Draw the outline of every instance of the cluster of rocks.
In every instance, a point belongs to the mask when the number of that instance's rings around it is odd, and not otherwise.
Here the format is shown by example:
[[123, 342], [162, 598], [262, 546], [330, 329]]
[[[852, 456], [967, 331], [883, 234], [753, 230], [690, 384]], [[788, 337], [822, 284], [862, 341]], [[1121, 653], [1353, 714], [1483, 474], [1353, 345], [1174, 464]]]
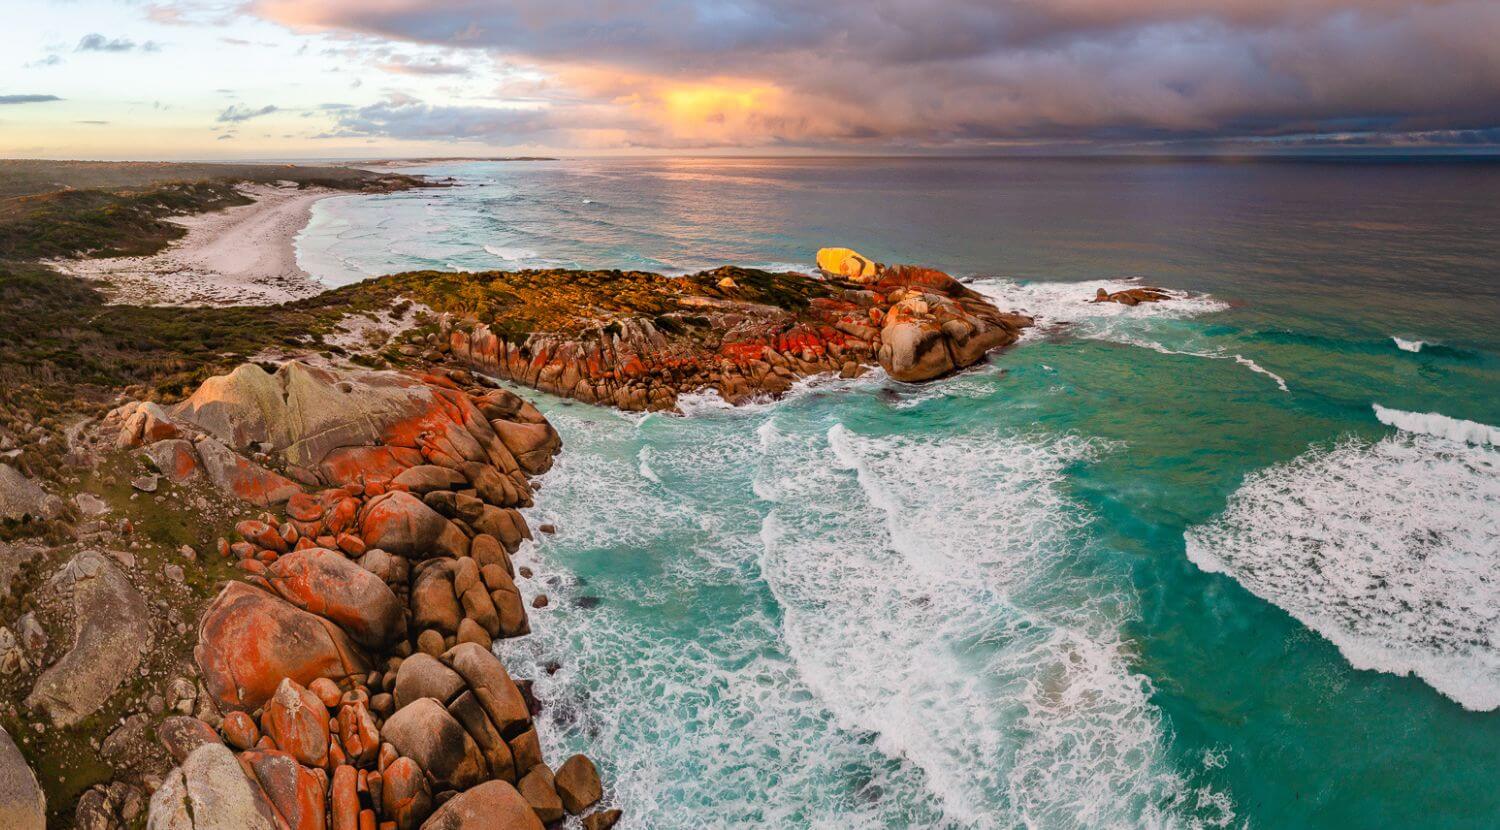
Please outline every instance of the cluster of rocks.
[[[170, 717], [155, 730], [177, 764], [149, 799], [148, 828], [172, 828], [541, 828], [575, 814], [589, 830], [611, 827], [620, 811], [596, 809], [604, 792], [593, 763], [579, 754], [552, 768], [543, 760], [529, 681], [513, 679], [491, 649], [496, 640], [525, 635], [530, 625], [511, 556], [531, 533], [518, 509], [531, 504], [532, 478], [549, 468], [561, 440], [537, 409], [509, 391], [476, 386], [463, 371], [436, 375], [322, 369], [291, 362], [271, 373], [251, 363], [208, 382], [174, 408], [139, 402], [118, 408], [107, 420], [121, 446], [143, 454], [173, 481], [202, 475], [244, 500], [273, 508], [237, 524], [238, 541], [219, 540], [219, 552], [236, 563], [244, 577], [226, 584], [201, 617], [194, 654], [203, 690], [187, 713]], [[113, 650], [130, 655], [150, 643], [90, 643], [90, 653]]]
[[1134, 306], [1144, 303], [1149, 303], [1165, 301], [1173, 299], [1172, 295], [1162, 289], [1151, 287], [1139, 287], [1114, 292], [1110, 292], [1103, 288], [1098, 289], [1092, 303], [1116, 303], [1128, 306]]
[[742, 283], [763, 273], [727, 267], [681, 280], [660, 279], [678, 293], [671, 314], [613, 317], [587, 331], [534, 331], [522, 337], [503, 335], [489, 320], [479, 319], [451, 327], [443, 348], [461, 363], [553, 394], [630, 410], [673, 409], [678, 394], [711, 388], [731, 403], [784, 393], [800, 378], [829, 373], [852, 378], [877, 363], [895, 380], [914, 382], [933, 379], [977, 363], [989, 350], [1013, 343], [1032, 318], [1000, 311], [989, 300], [941, 271], [911, 266], [882, 266], [847, 250], [841, 261], [852, 264], [819, 280], [804, 277], [808, 296], [776, 305], [736, 297]]

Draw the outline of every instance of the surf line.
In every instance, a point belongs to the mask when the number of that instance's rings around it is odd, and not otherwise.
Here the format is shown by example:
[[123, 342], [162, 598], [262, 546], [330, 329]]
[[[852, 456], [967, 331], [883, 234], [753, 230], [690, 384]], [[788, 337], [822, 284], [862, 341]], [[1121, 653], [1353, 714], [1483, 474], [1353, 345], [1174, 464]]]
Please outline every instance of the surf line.
[[1127, 344], [1156, 351], [1164, 354], [1190, 356], [1220, 360], [1230, 359], [1254, 372], [1271, 378], [1282, 392], [1289, 392], [1289, 386], [1282, 377], [1261, 366], [1257, 362], [1238, 353], [1228, 354], [1221, 351], [1209, 352], [1200, 352], [1171, 349], [1153, 341], [1125, 338], [1123, 342]]

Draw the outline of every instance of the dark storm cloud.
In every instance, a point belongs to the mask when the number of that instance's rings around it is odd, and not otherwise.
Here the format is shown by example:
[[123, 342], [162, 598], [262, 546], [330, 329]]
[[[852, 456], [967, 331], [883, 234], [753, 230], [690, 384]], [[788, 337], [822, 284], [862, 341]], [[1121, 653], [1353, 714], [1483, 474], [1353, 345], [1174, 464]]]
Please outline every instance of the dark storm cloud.
[[969, 0], [826, 0], [817, 4], [793, 0], [614, 0], [521, 0], [502, 4], [485, 0], [253, 0], [254, 12], [297, 28], [339, 30], [534, 60], [577, 92], [603, 102], [636, 91], [721, 77], [768, 85], [777, 93], [755, 98], [760, 114], [737, 123], [747, 142], [963, 145], [1023, 140], [1144, 141], [1340, 132], [1364, 120], [1384, 131], [1470, 132], [1500, 125], [1500, 4], [1490, 0]]
[[0, 105], [11, 105], [60, 101], [62, 99], [56, 95], [44, 94], [14, 94], [10, 95], [0, 95]]

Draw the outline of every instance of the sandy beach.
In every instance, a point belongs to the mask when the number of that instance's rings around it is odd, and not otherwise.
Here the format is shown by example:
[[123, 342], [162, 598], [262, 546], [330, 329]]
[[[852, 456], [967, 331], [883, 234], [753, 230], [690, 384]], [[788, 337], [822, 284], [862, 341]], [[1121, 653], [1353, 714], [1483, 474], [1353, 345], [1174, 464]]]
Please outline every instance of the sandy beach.
[[314, 295], [326, 289], [297, 265], [293, 242], [296, 235], [309, 221], [312, 203], [341, 191], [323, 188], [301, 188], [262, 184], [241, 186], [240, 191], [256, 200], [253, 204], [172, 220], [188, 229], [188, 234], [155, 256], [54, 261], [52, 265], [70, 274], [101, 282], [112, 304], [179, 306], [275, 304]]

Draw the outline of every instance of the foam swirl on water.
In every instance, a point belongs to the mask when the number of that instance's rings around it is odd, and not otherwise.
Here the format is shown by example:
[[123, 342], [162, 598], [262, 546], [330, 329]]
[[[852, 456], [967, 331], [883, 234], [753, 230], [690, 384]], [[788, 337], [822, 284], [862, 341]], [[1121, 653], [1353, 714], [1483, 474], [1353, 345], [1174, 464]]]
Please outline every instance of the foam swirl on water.
[[1335, 644], [1354, 667], [1418, 677], [1468, 709], [1488, 710], [1500, 707], [1500, 594], [1493, 589], [1500, 577], [1500, 451], [1452, 439], [1471, 430], [1442, 417], [1376, 409], [1384, 422], [1450, 437], [1403, 432], [1372, 443], [1351, 438], [1330, 448], [1315, 448], [1292, 461], [1248, 476], [1220, 518], [1186, 532], [1187, 556], [1204, 571], [1228, 574], [1255, 595], [1275, 604]]

